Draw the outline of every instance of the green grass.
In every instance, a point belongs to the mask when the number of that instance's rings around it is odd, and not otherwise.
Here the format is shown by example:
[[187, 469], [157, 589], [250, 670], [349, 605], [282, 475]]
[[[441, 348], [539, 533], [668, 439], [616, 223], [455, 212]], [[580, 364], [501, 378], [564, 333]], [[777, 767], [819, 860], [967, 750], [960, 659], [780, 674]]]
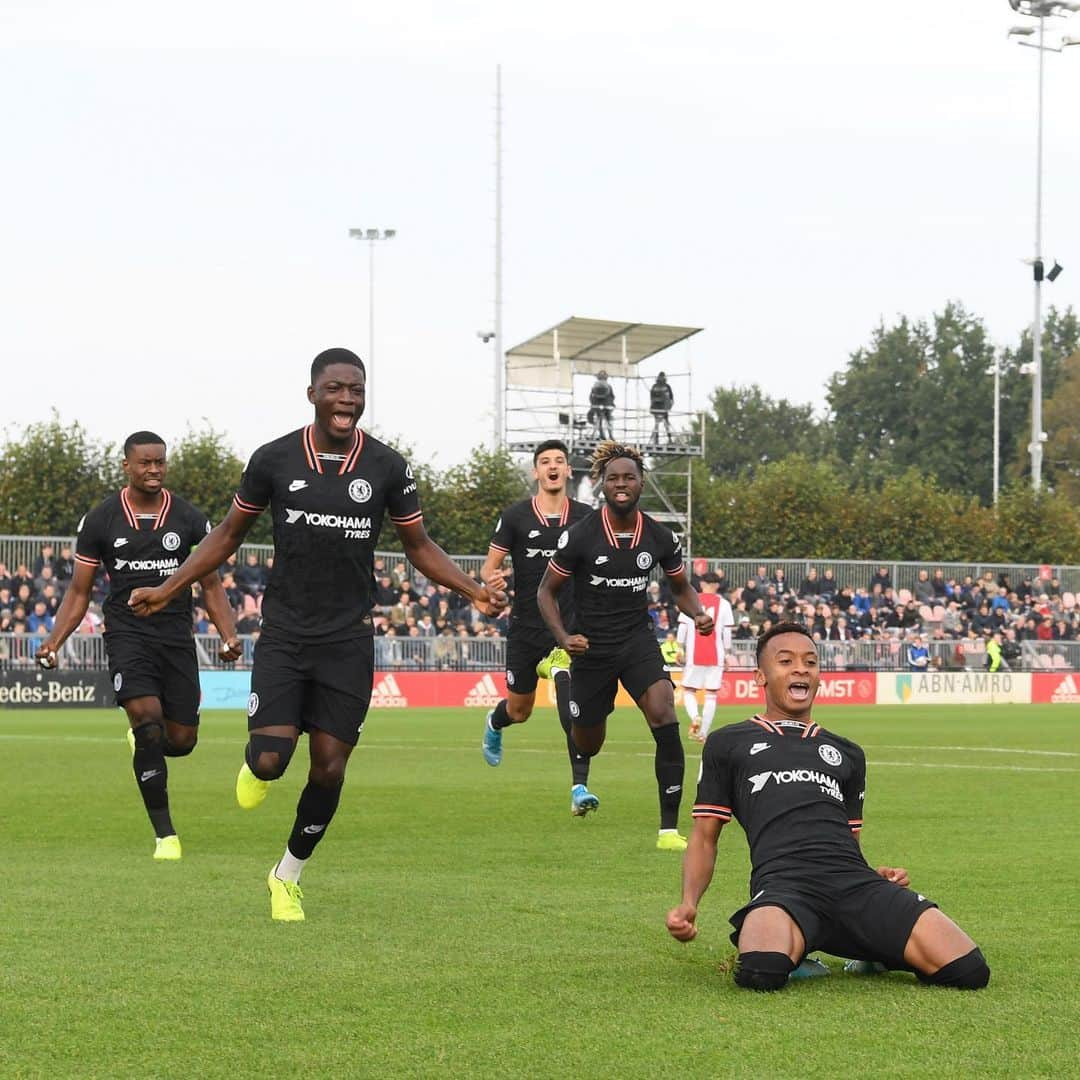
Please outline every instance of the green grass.
[[[562, 734], [549, 709], [508, 734], [502, 768], [489, 769], [478, 752], [483, 711], [376, 712], [352, 761], [340, 812], [304, 876], [306, 924], [272, 924], [263, 879], [283, 847], [304, 775], [305, 747], [260, 810], [244, 814], [231, 799], [246, 728], [241, 715], [208, 714], [196, 755], [170, 764], [172, 806], [186, 855], [179, 865], [153, 863], [151, 834], [133, 783], [121, 712], [5, 711], [0, 720], [3, 897], [0, 908], [0, 1075], [7, 1077], [487, 1076], [602, 1077], [1077, 1075], [1077, 912], [1080, 719], [1072, 707], [821, 708], [816, 718], [863, 743], [869, 760], [864, 846], [871, 861], [907, 866], [914, 886], [932, 897], [980, 942], [994, 972], [987, 992], [964, 994], [922, 987], [905, 974], [858, 980], [839, 972], [768, 997], [738, 991], [730, 982], [727, 916], [746, 899], [748, 863], [741, 829], [726, 829], [713, 885], [702, 906], [699, 940], [683, 946], [667, 937], [662, 917], [679, 896], [679, 857], [653, 850], [657, 814], [651, 738], [636, 713], [618, 713], [592, 775], [602, 808], [587, 820], [571, 819]], [[687, 770], [691, 793], [698, 749], [694, 743]]]

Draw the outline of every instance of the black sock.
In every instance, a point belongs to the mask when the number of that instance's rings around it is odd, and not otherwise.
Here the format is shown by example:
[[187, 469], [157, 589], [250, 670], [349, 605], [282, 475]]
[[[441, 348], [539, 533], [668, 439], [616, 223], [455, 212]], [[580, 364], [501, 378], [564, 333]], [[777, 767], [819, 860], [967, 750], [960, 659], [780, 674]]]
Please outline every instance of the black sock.
[[560, 669], [553, 676], [559, 721], [565, 733], [567, 749], [572, 771], [572, 780], [574, 785], [587, 785], [589, 773], [590, 758], [579, 753], [570, 735], [572, 722], [570, 710], [570, 700], [571, 681], [569, 672]]
[[505, 699], [501, 699], [493, 711], [490, 720], [491, 727], [496, 730], [500, 730], [514, 723], [509, 717], [507, 711], [507, 704]]
[[288, 851], [298, 859], [309, 859], [333, 817], [340, 799], [342, 783], [330, 788], [319, 787], [309, 780], [299, 798], [294, 825], [288, 841]]
[[134, 775], [148, 815], [157, 837], [161, 837], [175, 834], [169, 810], [167, 790], [167, 769], [164, 754], [164, 740], [161, 725], [149, 722], [134, 729], [135, 747], [133, 758]]
[[655, 773], [658, 785], [661, 829], [673, 829], [677, 827], [685, 768], [685, 756], [680, 734], [680, 726], [676, 723], [650, 729], [656, 743], [655, 760]]

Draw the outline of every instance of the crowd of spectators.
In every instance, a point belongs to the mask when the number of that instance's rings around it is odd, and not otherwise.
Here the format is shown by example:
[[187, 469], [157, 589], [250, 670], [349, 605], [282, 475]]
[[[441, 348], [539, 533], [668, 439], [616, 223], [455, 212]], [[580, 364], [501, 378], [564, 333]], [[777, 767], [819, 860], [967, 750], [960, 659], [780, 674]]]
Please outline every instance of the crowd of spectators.
[[[734, 655], [753, 655], [751, 642], [779, 621], [800, 621], [822, 642], [876, 642], [888, 645], [897, 666], [913, 669], [1022, 666], [1023, 642], [1070, 642], [1080, 639], [1080, 609], [1073, 594], [1061, 588], [1057, 578], [1024, 576], [1014, 583], [1006, 573], [948, 578], [943, 569], [920, 569], [912, 588], [895, 588], [888, 567], [882, 565], [863, 581], [839, 580], [831, 569], [808, 568], [799, 582], [787, 580], [783, 568], [761, 565], [745, 582], [729, 580], [722, 563], [698, 558], [690, 566], [695, 588], [706, 571], [716, 572], [734, 613]], [[387, 667], [448, 669], [488, 665], [496, 656], [484, 642], [505, 636], [512, 610], [513, 585], [510, 577], [511, 606], [497, 617], [484, 616], [454, 591], [428, 581], [402, 559], [375, 559], [372, 618], [380, 664]], [[71, 547], [45, 544], [31, 566], [21, 563], [12, 570], [0, 562], [0, 632], [40, 638], [48, 633], [75, 566]], [[237, 631], [248, 639], [246, 659], [259, 633], [262, 600], [274, 561], [249, 551], [242, 560], [233, 555], [221, 569], [223, 587], [236, 616]], [[678, 612], [665, 577], [647, 586], [648, 610], [659, 642], [666, 641], [677, 629]], [[80, 634], [100, 634], [104, 629], [102, 606], [108, 580], [99, 572]], [[196, 587], [192, 629], [199, 635], [215, 632]], [[28, 641], [25, 653], [31, 657], [35, 647]]]

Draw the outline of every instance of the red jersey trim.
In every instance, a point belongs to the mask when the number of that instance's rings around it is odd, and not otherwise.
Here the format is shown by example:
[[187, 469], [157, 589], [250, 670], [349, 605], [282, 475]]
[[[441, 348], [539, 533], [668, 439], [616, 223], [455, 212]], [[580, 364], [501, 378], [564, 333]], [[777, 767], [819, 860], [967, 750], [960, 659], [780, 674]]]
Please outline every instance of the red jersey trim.
[[756, 715], [751, 718], [752, 722], [763, 728], [771, 734], [779, 736], [783, 736], [784, 732], [771, 722], [762, 717]]
[[[136, 530], [140, 529], [138, 518], [129, 497], [127, 487], [120, 491], [120, 501], [125, 518], [130, 528]], [[172, 498], [168, 490], [162, 488], [162, 501], [151, 527], [152, 531], [161, 528], [168, 515], [171, 506]]]
[[[533, 496], [531, 500], [532, 509], [539, 522], [545, 526], [550, 526], [550, 521], [540, 508], [537, 497]], [[562, 510], [559, 516], [559, 525], [565, 526], [569, 519], [570, 503], [570, 499], [566, 496]]]
[[419, 510], [411, 514], [401, 517], [397, 517], [390, 515], [391, 522], [395, 525], [405, 525], [419, 523], [422, 519], [422, 511]]
[[556, 563], [555, 559], [553, 558], [548, 562], [548, 567], [562, 577], [571, 577], [572, 575], [571, 571], [566, 570]]
[[100, 560], [79, 554], [74, 556], [76, 562], [78, 562], [84, 565], [96, 567], [100, 564]]
[[510, 550], [492, 542], [489, 545], [489, 549], [492, 550], [498, 551], [504, 554], [508, 554]]
[[362, 451], [364, 443], [363, 433], [358, 428], [354, 430], [354, 445], [352, 450], [339, 469], [339, 475], [351, 472], [355, 469], [358, 459]]
[[[605, 503], [601, 510], [602, 522], [605, 535], [611, 547], [618, 548], [618, 541], [608, 514], [608, 509]], [[640, 543], [643, 531], [643, 516], [639, 509], [637, 515], [635, 528], [631, 539], [630, 548], [636, 548]]]
[[302, 431], [302, 443], [306, 460], [310, 469], [319, 474], [323, 474], [323, 470], [322, 465], [317, 455], [312, 430], [313, 425], [308, 425]]
[[730, 821], [732, 814], [731, 808], [717, 805], [707, 804], [695, 804], [692, 809], [692, 817], [707, 817], [719, 819], [723, 821]]
[[233, 504], [236, 508], [242, 512], [256, 515], [262, 513], [266, 508], [265, 506], [261, 507], [246, 502], [240, 499], [239, 495], [234, 495]]
[[681, 562], [677, 568], [670, 570], [666, 570], [667, 576], [675, 576], [681, 573], [685, 573], [685, 564]]

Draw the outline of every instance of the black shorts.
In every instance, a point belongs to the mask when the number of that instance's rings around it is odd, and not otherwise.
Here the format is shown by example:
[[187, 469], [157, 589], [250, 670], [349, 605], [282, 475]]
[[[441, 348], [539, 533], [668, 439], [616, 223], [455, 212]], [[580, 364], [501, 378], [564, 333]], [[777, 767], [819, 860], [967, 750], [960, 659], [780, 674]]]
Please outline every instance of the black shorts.
[[903, 953], [915, 923], [924, 911], [937, 907], [935, 902], [910, 889], [888, 881], [869, 868], [851, 867], [829, 874], [815, 873], [801, 875], [774, 873], [754, 882], [755, 895], [749, 903], [731, 916], [730, 921], [735, 928], [730, 940], [737, 945], [742, 923], [749, 911], [761, 906], [778, 906], [789, 914], [803, 932], [807, 953], [819, 949], [833, 955], [853, 959], [878, 961], [891, 968], [904, 966]]
[[556, 644], [552, 634], [538, 628], [511, 626], [507, 636], [506, 657], [506, 683], [508, 690], [516, 694], [527, 695], [535, 691], [538, 681], [536, 665], [549, 654]]
[[161, 701], [163, 714], [168, 721], [189, 726], [198, 726], [201, 693], [194, 640], [162, 640], [140, 633], [110, 632], [105, 637], [110, 673], [117, 704], [122, 705], [129, 700], [143, 696], [156, 697]]
[[657, 681], [671, 681], [655, 638], [647, 631], [632, 636], [615, 652], [586, 653], [573, 659], [571, 670], [572, 685], [570, 707], [573, 723], [580, 727], [592, 727], [602, 723], [612, 711], [620, 681], [635, 702]]
[[302, 731], [322, 730], [349, 745], [356, 746], [371, 700], [374, 669], [374, 648], [372, 636], [324, 643], [307, 643], [285, 640], [264, 633], [255, 646], [248, 709], [248, 731], [278, 725], [290, 725]]

